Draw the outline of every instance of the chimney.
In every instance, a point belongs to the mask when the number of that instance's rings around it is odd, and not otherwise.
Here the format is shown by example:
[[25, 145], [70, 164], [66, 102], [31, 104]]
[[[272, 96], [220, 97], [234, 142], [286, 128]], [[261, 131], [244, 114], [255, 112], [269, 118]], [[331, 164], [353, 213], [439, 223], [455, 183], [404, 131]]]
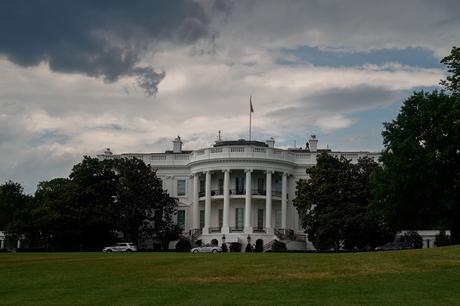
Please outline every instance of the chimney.
[[270, 139], [266, 140], [266, 144], [267, 144], [269, 148], [274, 148], [275, 141], [273, 137], [270, 137]]
[[181, 153], [182, 151], [182, 144], [183, 144], [181, 140], [180, 136], [176, 136], [178, 137], [174, 139], [173, 144], [173, 153]]
[[310, 139], [308, 141], [308, 146], [310, 150], [310, 152], [317, 152], [317, 146], [318, 140], [316, 139], [316, 135], [311, 135]]

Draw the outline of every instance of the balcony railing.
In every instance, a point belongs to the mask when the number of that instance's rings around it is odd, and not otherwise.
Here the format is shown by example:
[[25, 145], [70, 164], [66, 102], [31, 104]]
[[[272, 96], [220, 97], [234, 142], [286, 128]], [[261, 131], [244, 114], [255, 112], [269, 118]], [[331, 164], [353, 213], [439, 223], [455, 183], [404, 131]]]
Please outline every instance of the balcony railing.
[[209, 233], [217, 233], [221, 232], [221, 227], [209, 227]]
[[230, 232], [243, 232], [243, 229], [245, 228], [241, 227], [230, 227]]
[[[170, 165], [185, 166], [191, 163], [215, 159], [226, 158], [239, 158], [243, 157], [261, 159], [267, 159], [285, 162], [303, 164], [315, 164], [318, 153], [314, 152], [294, 152], [280, 149], [252, 146], [249, 145], [245, 146], [236, 146], [214, 147], [198, 150], [191, 153], [174, 154], [170, 153], [151, 153], [147, 154], [141, 153], [126, 153], [118, 155], [110, 155], [104, 154], [99, 156], [104, 158], [135, 157], [143, 160], [147, 164], [163, 166], [164, 165]], [[360, 158], [367, 156], [377, 161], [380, 155], [380, 152], [367, 152], [329, 152], [330, 155], [339, 157], [342, 156], [355, 162]]]
[[264, 227], [253, 227], [253, 232], [256, 233], [265, 233], [266, 231]]
[[[247, 194], [245, 189], [241, 189], [237, 188], [239, 189], [229, 189], [229, 195], [243, 195]], [[265, 196], [266, 194], [266, 190], [256, 189], [252, 189], [251, 192], [252, 195], [256, 195]], [[222, 189], [214, 189], [212, 190], [211, 191], [211, 196], [220, 196], [224, 195], [224, 190]], [[275, 197], [280, 197], [282, 196], [282, 192], [278, 190], [272, 190], [272, 196]], [[205, 196], [205, 192], [199, 192], [199, 197], [203, 197]]]

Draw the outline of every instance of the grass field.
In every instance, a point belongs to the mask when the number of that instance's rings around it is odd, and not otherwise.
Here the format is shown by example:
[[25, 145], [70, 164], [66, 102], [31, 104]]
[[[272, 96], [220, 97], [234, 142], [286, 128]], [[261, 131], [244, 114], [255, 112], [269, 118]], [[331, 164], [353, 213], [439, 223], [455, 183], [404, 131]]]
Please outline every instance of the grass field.
[[0, 254], [0, 305], [168, 305], [394, 305], [460, 305], [460, 247], [444, 247], [446, 248], [374, 253], [322, 254], [283, 254], [279, 253], [247, 254], [134, 253], [128, 254], [78, 253]]

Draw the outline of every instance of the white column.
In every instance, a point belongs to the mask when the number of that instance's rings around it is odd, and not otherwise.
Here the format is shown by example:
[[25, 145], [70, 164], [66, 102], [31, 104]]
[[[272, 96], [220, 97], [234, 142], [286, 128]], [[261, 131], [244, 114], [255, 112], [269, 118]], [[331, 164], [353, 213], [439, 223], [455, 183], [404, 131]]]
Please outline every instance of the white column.
[[288, 174], [287, 173], [283, 173], [282, 178], [282, 195], [281, 204], [281, 227], [282, 229], [286, 229], [287, 224], [287, 176]]
[[253, 232], [252, 225], [251, 225], [252, 195], [252, 191], [251, 176], [252, 170], [247, 168], [246, 173], [246, 183], [245, 204], [245, 209], [244, 228], [244, 232], [249, 234]]
[[204, 234], [208, 234], [209, 232], [210, 223], [211, 215], [211, 173], [210, 171], [206, 171], [205, 192], [205, 216], [203, 232]]
[[198, 229], [200, 226], [200, 221], [199, 200], [199, 183], [200, 183], [199, 179], [199, 175], [200, 174], [196, 173], [193, 176], [193, 199], [192, 214], [193, 218], [192, 225], [192, 229]]
[[21, 241], [19, 238], [17, 241], [17, 247], [18, 249], [21, 248]]
[[229, 186], [230, 180], [230, 171], [231, 170], [227, 169], [223, 171], [224, 173], [224, 192], [223, 213], [223, 219], [221, 231], [223, 233], [229, 233], [229, 222], [230, 202]]
[[273, 230], [271, 222], [272, 220], [272, 171], [267, 169], [266, 174], [266, 216], [265, 225], [267, 233], [269, 234], [273, 233]]
[[4, 247], [4, 240], [0, 240], [0, 249], [3, 249]]

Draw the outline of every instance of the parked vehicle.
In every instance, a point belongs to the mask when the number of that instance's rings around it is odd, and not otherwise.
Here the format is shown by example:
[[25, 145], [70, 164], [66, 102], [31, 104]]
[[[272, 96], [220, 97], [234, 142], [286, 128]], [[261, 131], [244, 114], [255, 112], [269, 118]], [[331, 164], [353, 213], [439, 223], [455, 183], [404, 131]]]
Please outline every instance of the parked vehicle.
[[112, 246], [105, 247], [103, 248], [103, 252], [136, 252], [137, 250], [137, 248], [133, 243], [129, 242], [121, 242], [123, 243], [118, 243]]
[[401, 250], [408, 249], [412, 249], [413, 247], [410, 243], [406, 242], [391, 242], [384, 245], [385, 246], [380, 246], [375, 248], [376, 251], [395, 250]]
[[213, 253], [222, 252], [222, 248], [218, 246], [200, 246], [202, 247], [198, 247], [191, 249], [192, 254], [193, 253]]

